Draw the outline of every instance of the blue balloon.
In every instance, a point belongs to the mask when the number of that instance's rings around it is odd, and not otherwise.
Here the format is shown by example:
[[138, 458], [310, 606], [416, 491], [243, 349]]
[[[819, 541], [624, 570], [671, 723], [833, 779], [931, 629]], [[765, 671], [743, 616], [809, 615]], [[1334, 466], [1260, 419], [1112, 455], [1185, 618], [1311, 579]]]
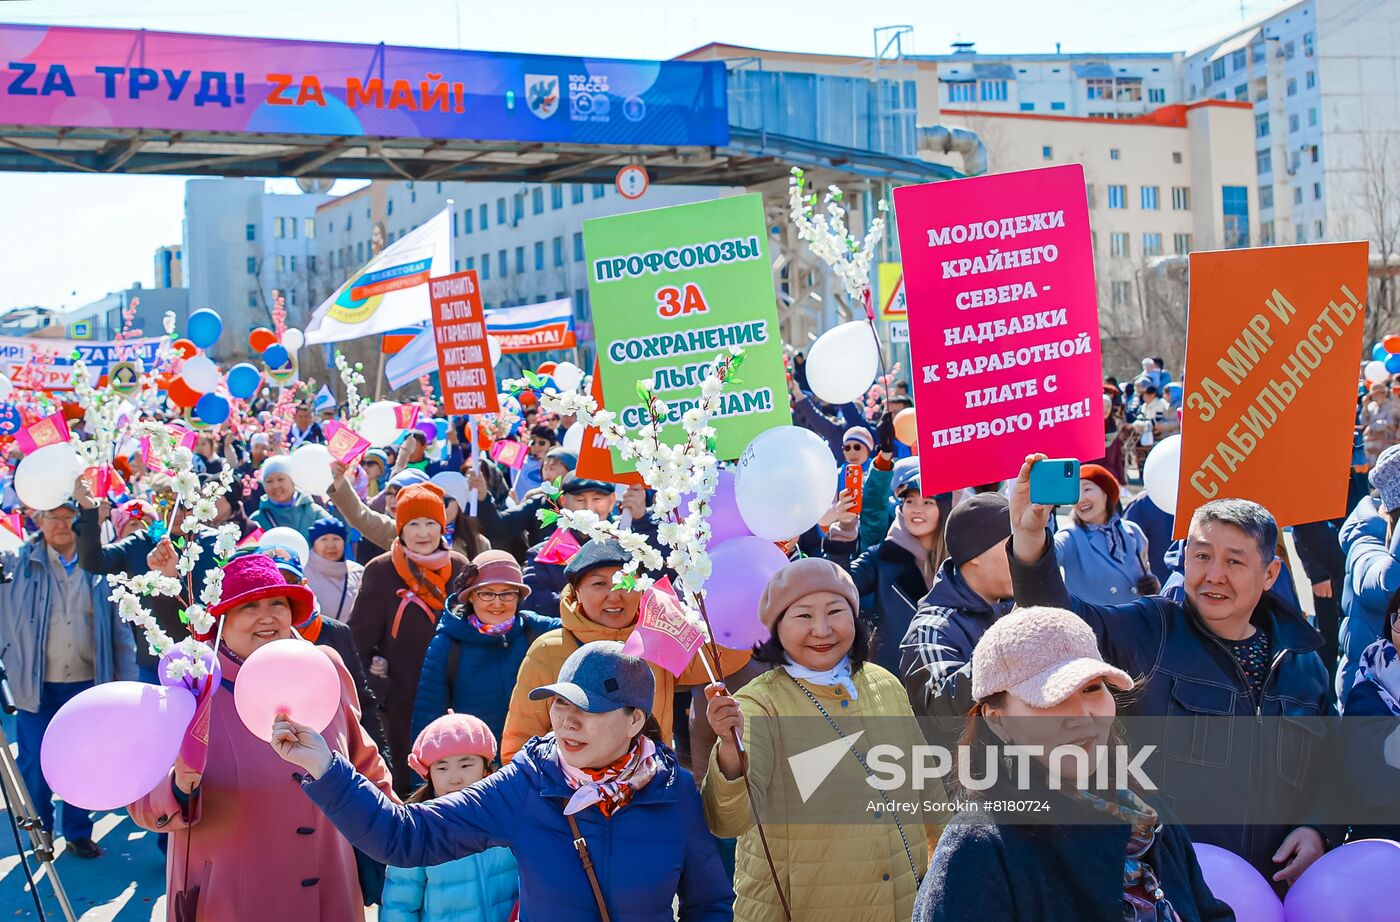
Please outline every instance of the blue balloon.
[[262, 358], [269, 368], [276, 369], [283, 367], [289, 362], [290, 358], [289, 354], [286, 348], [279, 344], [274, 344], [262, 353]]
[[227, 377], [227, 384], [231, 395], [236, 398], [246, 400], [250, 399], [255, 395], [263, 377], [256, 367], [248, 363], [240, 363], [230, 368]]
[[216, 344], [222, 333], [223, 325], [220, 315], [212, 309], [201, 309], [190, 313], [187, 324], [187, 336], [194, 345], [201, 349], [207, 349]]
[[8, 403], [0, 403], [0, 435], [12, 435], [23, 428], [23, 418], [17, 407]]
[[217, 425], [227, 420], [230, 414], [230, 403], [224, 398], [216, 394], [210, 393], [202, 396], [196, 404], [194, 410], [199, 420], [209, 425]]
[[1376, 343], [1373, 347], [1371, 355], [1372, 355], [1372, 360], [1379, 361], [1384, 361], [1387, 357], [1388, 354], [1382, 343]]
[[442, 440], [446, 438], [449, 422], [445, 419], [439, 418], [433, 420], [436, 428], [436, 436], [437, 440]]
[[1393, 374], [1400, 373], [1400, 354], [1390, 355], [1385, 361], [1385, 369]]

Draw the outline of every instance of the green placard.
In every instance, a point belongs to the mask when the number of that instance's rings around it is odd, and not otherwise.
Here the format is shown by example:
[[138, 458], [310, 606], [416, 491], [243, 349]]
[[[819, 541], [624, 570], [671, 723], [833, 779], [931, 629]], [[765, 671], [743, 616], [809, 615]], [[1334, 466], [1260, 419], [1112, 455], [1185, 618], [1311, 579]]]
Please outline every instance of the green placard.
[[[736, 384], [726, 385], [713, 424], [717, 439], [717, 457], [736, 460], [751, 440], [765, 430], [792, 422], [786, 387], [762, 196], [753, 194], [585, 221], [583, 230], [589, 270], [589, 285], [605, 405], [629, 431], [646, 423], [637, 382], [644, 382], [668, 404], [670, 421], [662, 439], [675, 444], [682, 438], [681, 415], [699, 402], [702, 370], [732, 344], [743, 347], [746, 355]], [[614, 451], [614, 468], [620, 472], [636, 469]]]

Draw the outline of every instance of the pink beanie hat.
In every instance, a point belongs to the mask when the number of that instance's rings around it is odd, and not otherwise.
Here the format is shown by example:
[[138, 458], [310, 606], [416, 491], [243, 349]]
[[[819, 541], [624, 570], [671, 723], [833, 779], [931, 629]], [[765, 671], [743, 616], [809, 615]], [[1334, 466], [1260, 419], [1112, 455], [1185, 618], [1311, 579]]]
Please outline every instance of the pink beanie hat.
[[410, 767], [422, 777], [427, 778], [432, 764], [441, 759], [469, 755], [479, 755], [489, 763], [497, 757], [497, 741], [489, 727], [480, 719], [471, 715], [450, 712], [429, 724], [417, 737], [408, 760]]

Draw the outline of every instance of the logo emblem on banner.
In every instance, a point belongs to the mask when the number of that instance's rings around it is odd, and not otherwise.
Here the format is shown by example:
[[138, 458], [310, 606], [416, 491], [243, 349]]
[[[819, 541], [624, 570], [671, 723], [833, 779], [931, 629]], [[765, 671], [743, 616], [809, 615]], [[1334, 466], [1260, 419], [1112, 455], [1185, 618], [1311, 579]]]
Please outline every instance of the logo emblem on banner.
[[140, 385], [140, 368], [136, 363], [129, 361], [115, 362], [110, 366], [108, 374], [110, 388], [115, 393], [124, 397], [130, 397], [136, 393]]
[[559, 89], [559, 80], [557, 76], [526, 74], [524, 78], [526, 94], [529, 110], [540, 119], [548, 119], [558, 110], [560, 98]]

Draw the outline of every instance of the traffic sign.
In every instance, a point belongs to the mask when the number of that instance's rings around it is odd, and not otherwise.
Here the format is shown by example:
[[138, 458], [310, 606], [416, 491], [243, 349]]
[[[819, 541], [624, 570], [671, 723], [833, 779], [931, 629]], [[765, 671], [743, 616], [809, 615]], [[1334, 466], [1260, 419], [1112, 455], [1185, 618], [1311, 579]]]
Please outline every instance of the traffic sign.
[[632, 164], [622, 167], [618, 172], [615, 182], [618, 193], [630, 201], [640, 199], [646, 192], [649, 186], [649, 176], [644, 166]]

